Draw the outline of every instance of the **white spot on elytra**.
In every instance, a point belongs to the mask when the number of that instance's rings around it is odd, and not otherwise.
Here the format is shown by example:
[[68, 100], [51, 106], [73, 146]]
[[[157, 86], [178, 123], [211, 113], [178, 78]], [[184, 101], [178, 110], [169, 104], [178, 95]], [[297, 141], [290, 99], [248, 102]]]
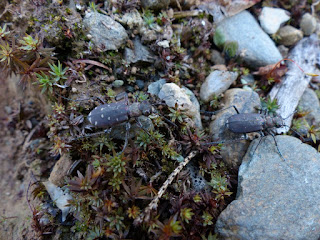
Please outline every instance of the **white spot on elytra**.
[[91, 118], [90, 116], [88, 119], [90, 123], [92, 123]]
[[91, 116], [92, 112], [90, 112], [88, 116]]
[[108, 117], [108, 120], [110, 120], [110, 117]]
[[97, 125], [97, 121], [95, 121], [95, 125]]
[[105, 109], [103, 108], [102, 107], [100, 111], [103, 111]]
[[119, 121], [117, 117], [116, 120], [117, 121]]
[[104, 116], [105, 115], [101, 114], [101, 118], [104, 118]]

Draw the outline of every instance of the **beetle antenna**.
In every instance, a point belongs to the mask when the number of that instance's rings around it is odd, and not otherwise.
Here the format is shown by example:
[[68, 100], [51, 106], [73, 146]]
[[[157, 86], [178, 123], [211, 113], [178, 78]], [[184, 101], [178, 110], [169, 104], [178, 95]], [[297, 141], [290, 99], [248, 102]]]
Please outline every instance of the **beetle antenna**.
[[285, 120], [292, 116], [293, 115], [298, 111], [296, 109], [294, 112], [290, 114], [285, 118], [282, 119]]
[[302, 141], [305, 142], [305, 139], [304, 138], [300, 133], [289, 126], [287, 125], [283, 125], [283, 126], [288, 128], [296, 134], [297, 134]]

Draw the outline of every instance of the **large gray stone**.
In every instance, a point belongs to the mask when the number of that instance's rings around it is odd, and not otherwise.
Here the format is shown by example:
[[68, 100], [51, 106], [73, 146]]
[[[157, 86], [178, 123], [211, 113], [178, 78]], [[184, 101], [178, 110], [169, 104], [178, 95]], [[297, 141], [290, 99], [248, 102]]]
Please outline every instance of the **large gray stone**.
[[242, 54], [244, 60], [249, 66], [254, 67], [259, 67], [264, 66], [275, 63], [281, 60], [282, 56], [276, 47], [274, 43], [266, 33], [262, 30], [257, 22], [253, 16], [247, 11], [244, 11], [236, 15], [225, 19], [218, 24], [216, 31], [219, 31], [223, 36], [226, 41], [238, 41], [239, 50]]
[[214, 98], [214, 97], [219, 95], [228, 89], [232, 83], [236, 80], [238, 76], [238, 72], [233, 72], [216, 70], [210, 73], [205, 80], [200, 89], [200, 97], [202, 101], [207, 102], [208, 102]]
[[89, 34], [90, 34], [92, 38], [91, 40], [96, 48], [101, 51], [112, 50], [116, 50], [124, 44], [128, 38], [126, 31], [121, 24], [115, 21], [108, 16], [95, 12], [87, 12], [83, 21], [85, 27], [89, 30]]
[[252, 142], [248, 151], [239, 170], [239, 181], [237, 197], [219, 216], [216, 225], [216, 232], [224, 239], [252, 240], [263, 239], [276, 240], [280, 239], [301, 240], [306, 239], [311, 240], [315, 240], [319, 239], [320, 233], [320, 209], [319, 205], [320, 191], [320, 155], [315, 149], [308, 145], [302, 144], [299, 139], [288, 136], [276, 136], [276, 140], [280, 150], [286, 161], [281, 159], [278, 152], [273, 138], [269, 136], [263, 139], [256, 149], [259, 139], [257, 139]]

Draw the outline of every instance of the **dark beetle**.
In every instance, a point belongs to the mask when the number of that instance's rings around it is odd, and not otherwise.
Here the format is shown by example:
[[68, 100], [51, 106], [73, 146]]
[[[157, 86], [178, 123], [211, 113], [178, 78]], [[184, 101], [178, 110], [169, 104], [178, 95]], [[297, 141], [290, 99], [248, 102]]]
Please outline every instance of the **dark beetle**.
[[[225, 125], [231, 132], [236, 133], [240, 133], [244, 134], [254, 132], [259, 132], [262, 136], [266, 135], [264, 133], [270, 134], [273, 138], [275, 142], [276, 147], [279, 154], [282, 159], [285, 160], [281, 153], [279, 149], [273, 133], [272, 128], [277, 128], [287, 126], [285, 127], [289, 127], [284, 124], [284, 119], [279, 116], [270, 116], [265, 114], [251, 113], [240, 113], [235, 106], [228, 107], [230, 108], [233, 107], [237, 113], [237, 114], [230, 116], [226, 121]], [[222, 143], [227, 141], [221, 141], [219, 142], [213, 142], [216, 143]], [[261, 137], [260, 140], [256, 148], [257, 148], [260, 143], [262, 139]]]
[[132, 117], [138, 117], [142, 115], [148, 116], [148, 115], [152, 114], [153, 110], [152, 105], [146, 100], [140, 103], [136, 102], [130, 105], [129, 105], [127, 100], [108, 104], [105, 104], [98, 106], [89, 113], [88, 118], [89, 122], [96, 127], [103, 128], [109, 128], [117, 125], [121, 123], [126, 122]]
[[274, 127], [278, 128], [284, 126], [285, 126], [283, 119], [279, 116], [272, 117], [267, 115], [260, 114], [254, 113], [243, 113], [241, 114], [237, 114], [233, 115], [227, 119], [226, 124], [227, 128], [231, 131], [235, 133], [244, 133], [259, 132], [267, 130]]

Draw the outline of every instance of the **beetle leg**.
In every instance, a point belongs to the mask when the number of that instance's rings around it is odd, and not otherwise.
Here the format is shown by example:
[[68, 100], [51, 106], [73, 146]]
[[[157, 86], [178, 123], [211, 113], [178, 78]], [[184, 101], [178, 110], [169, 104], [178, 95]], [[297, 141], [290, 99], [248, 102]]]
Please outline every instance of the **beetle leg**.
[[144, 128], [142, 124], [136, 116], [135, 118], [134, 118], [140, 128], [146, 132], [149, 136], [151, 136], [147, 129]]
[[87, 134], [80, 136], [72, 138], [71, 141], [73, 141], [78, 140], [83, 138], [87, 138], [98, 135], [105, 133], [110, 133], [111, 129], [110, 127], [109, 129], [108, 129], [101, 131], [89, 134]]
[[126, 130], [125, 141], [122, 151], [119, 153], [122, 154], [124, 150], [125, 150], [128, 144], [129, 135], [130, 127], [131, 129], [131, 125], [128, 121], [126, 124]]
[[[260, 144], [262, 140], [264, 137], [263, 136], [265, 135], [261, 136], [258, 143], [255, 148], [253, 152], [253, 157], [255, 153], [255, 152]], [[263, 134], [263, 133], [262, 132], [262, 134]]]
[[283, 161], [285, 161], [285, 159], [281, 153], [279, 149], [279, 148], [274, 135], [272, 132], [269, 132], [272, 137], [273, 137], [275, 144], [276, 147], [279, 154]]

